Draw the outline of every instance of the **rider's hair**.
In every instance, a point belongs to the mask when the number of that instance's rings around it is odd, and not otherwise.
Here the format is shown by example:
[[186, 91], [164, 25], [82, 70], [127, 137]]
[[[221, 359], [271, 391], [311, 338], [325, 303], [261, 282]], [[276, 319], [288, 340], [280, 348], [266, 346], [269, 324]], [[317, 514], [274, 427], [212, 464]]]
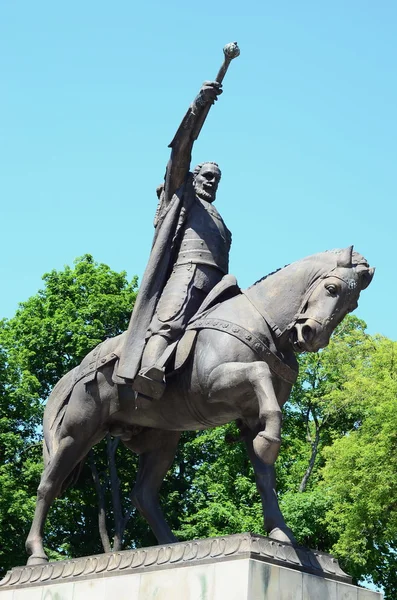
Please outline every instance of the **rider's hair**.
[[207, 164], [215, 165], [219, 171], [221, 177], [221, 171], [218, 164], [216, 162], [210, 161], [206, 161], [201, 163], [200, 163], [194, 168], [193, 173], [193, 179], [197, 178], [196, 177], [200, 172], [203, 166]]

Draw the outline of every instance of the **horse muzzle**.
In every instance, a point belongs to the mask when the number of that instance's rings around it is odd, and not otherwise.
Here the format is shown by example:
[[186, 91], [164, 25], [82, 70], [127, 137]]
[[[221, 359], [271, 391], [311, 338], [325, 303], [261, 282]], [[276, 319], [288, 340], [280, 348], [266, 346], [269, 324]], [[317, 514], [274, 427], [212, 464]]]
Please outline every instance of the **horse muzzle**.
[[328, 345], [330, 336], [324, 324], [319, 321], [309, 318], [298, 321], [292, 328], [290, 335], [290, 343], [292, 344], [294, 352], [298, 353], [307, 352], [316, 352]]

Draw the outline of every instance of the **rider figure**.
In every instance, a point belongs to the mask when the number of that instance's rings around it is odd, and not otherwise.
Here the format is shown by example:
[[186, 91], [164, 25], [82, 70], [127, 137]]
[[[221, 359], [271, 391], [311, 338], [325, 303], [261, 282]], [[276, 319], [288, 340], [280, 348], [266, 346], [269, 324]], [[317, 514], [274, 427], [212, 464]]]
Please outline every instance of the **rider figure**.
[[[206, 296], [228, 271], [228, 263], [231, 235], [213, 204], [222, 172], [216, 163], [208, 162], [200, 164], [190, 173], [191, 153], [200, 117], [209, 103], [213, 103], [222, 92], [221, 85], [216, 82], [206, 82], [190, 107], [170, 146], [172, 150], [166, 172], [164, 185], [158, 189], [159, 203], [155, 220], [156, 233], [151, 255], [143, 280], [137, 302], [132, 315], [126, 345], [120, 362], [118, 375], [126, 379], [134, 380], [132, 385], [136, 391], [150, 397], [160, 398], [164, 389], [164, 356], [169, 345], [180, 338], [190, 318], [196, 313]], [[146, 318], [145, 347], [141, 344], [139, 372], [137, 372], [137, 360], [133, 358], [133, 368], [128, 364], [128, 346], [137, 342], [137, 330], [142, 312]], [[147, 309], [150, 302], [153, 310]]]

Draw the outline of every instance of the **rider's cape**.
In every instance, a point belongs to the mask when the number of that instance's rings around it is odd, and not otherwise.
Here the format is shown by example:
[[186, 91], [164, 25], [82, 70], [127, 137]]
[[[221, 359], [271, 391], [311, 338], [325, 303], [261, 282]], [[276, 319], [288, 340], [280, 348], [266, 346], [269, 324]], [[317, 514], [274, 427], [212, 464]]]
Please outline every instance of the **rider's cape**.
[[195, 196], [192, 181], [192, 175], [189, 174], [187, 181], [178, 189], [167, 206], [163, 207], [162, 197], [156, 214], [155, 225], [156, 229], [150, 256], [140, 287], [122, 349], [117, 371], [117, 378], [133, 380], [138, 373], [146, 340], [146, 335], [160, 297], [173, 267], [178, 247], [178, 236], [186, 219], [189, 210], [194, 201]]

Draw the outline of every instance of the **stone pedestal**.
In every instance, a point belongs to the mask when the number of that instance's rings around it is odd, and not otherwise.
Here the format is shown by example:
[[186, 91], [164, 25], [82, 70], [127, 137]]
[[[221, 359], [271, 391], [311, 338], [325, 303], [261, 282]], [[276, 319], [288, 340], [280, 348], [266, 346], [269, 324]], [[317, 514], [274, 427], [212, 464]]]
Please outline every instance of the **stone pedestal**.
[[331, 556], [281, 543], [262, 536], [249, 534], [229, 536], [126, 551], [51, 563], [44, 566], [28, 567], [17, 567], [11, 570], [0, 583], [0, 600], [381, 600], [382, 595], [351, 585], [350, 579], [340, 568], [336, 560]]

